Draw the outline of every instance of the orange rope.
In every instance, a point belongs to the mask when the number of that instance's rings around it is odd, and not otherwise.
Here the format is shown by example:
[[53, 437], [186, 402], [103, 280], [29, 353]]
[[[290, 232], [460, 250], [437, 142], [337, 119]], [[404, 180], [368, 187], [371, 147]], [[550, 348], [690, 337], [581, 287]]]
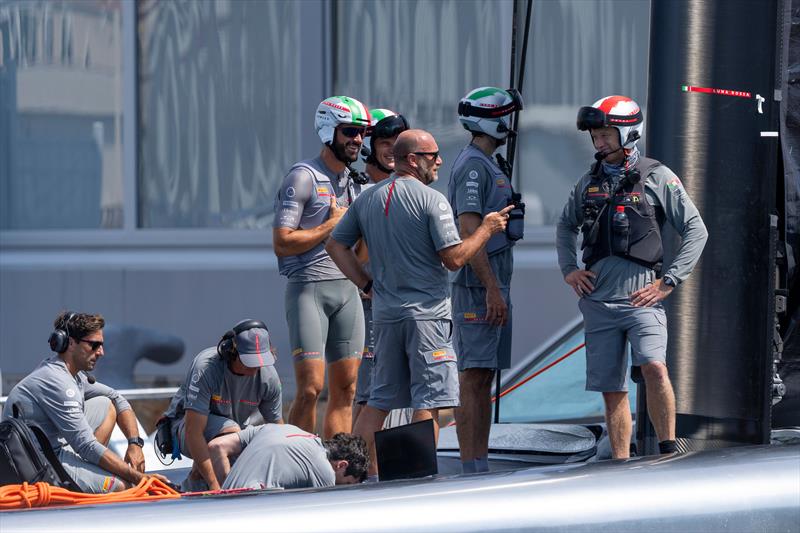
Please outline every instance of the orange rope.
[[52, 505], [72, 505], [114, 503], [137, 501], [148, 501], [166, 499], [181, 498], [179, 493], [156, 478], [150, 477], [144, 477], [137, 486], [123, 491], [101, 494], [89, 494], [73, 492], [63, 488], [52, 486], [43, 482], [32, 484], [28, 483], [0, 486], [0, 510], [42, 507]]

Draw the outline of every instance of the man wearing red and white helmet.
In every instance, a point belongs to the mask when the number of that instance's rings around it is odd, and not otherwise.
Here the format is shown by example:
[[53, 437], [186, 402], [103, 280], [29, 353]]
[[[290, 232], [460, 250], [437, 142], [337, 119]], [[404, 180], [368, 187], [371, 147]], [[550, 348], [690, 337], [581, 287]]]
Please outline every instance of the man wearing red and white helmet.
[[317, 400], [324, 386], [327, 362], [329, 389], [328, 404], [323, 428], [324, 438], [330, 438], [337, 433], [350, 431], [353, 396], [364, 339], [364, 318], [357, 288], [342, 274], [325, 251], [325, 245], [335, 225], [360, 192], [361, 182], [357, 173], [349, 168], [356, 161], [371, 120], [367, 108], [357, 100], [344, 95], [325, 98], [318, 106], [315, 117], [315, 128], [323, 145], [319, 156], [295, 164], [286, 175], [276, 196], [273, 229], [273, 247], [278, 260], [280, 273], [288, 278], [285, 299], [287, 320], [297, 383], [296, 393], [289, 415], [289, 422], [309, 432], [315, 432]]
[[[632, 428], [630, 407], [627, 392], [627, 343], [631, 346], [632, 365], [640, 367], [647, 387], [648, 411], [658, 436], [660, 453], [675, 452], [675, 399], [665, 362], [667, 338], [666, 315], [661, 303], [691, 272], [699, 259], [707, 238], [707, 231], [699, 213], [678, 177], [661, 162], [641, 156], [637, 146], [643, 127], [643, 114], [637, 103], [627, 96], [607, 96], [578, 111], [577, 129], [589, 132], [595, 149], [595, 163], [573, 188], [557, 225], [557, 247], [559, 262], [565, 281], [577, 293], [585, 327], [587, 374], [586, 390], [602, 392], [604, 398], [607, 424], [613, 458], [629, 457]], [[682, 243], [670, 265], [664, 265], [661, 233], [665, 220], [681, 235]], [[583, 269], [578, 267], [576, 249], [579, 230], [583, 236]]]

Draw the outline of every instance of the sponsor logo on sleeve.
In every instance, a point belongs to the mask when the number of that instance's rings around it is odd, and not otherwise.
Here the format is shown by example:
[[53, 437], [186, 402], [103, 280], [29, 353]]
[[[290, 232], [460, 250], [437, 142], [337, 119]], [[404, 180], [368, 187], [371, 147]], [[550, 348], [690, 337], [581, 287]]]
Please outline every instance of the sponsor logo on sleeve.
[[283, 201], [282, 203], [283, 207], [291, 208], [295, 208], [299, 207], [299, 203], [294, 201]]
[[467, 194], [477, 195], [478, 194], [478, 190], [475, 188], [467, 188], [466, 191]]
[[452, 214], [444, 214], [446, 215], [441, 215], [439, 216], [439, 220], [450, 220], [453, 218]]
[[188, 387], [188, 389], [194, 392], [199, 393], [200, 389], [197, 387], [191, 384]]
[[200, 380], [200, 376], [199, 372], [194, 372], [191, 378], [191, 382], [194, 383], [198, 383]]
[[290, 186], [290, 187], [287, 188], [285, 194], [287, 198], [292, 198], [296, 195], [296, 191], [295, 188]]
[[76, 393], [77, 392], [73, 389], [70, 388], [65, 390], [65, 393], [68, 398], [72, 398], [75, 397]]
[[683, 187], [682, 186], [682, 184], [678, 177], [673, 177], [668, 181], [667, 182], [667, 186], [672, 190]]
[[438, 205], [439, 209], [442, 211], [447, 211], [448, 209], [448, 204], [444, 202], [440, 202]]
[[474, 180], [478, 178], [478, 172], [475, 170], [471, 170], [468, 175], [469, 177], [470, 178]]
[[465, 183], [467, 187], [476, 187], [480, 184], [478, 182], [472, 181], [467, 181]]
[[80, 405], [80, 403], [76, 401], [72, 400], [67, 400], [63, 402], [64, 407], [65, 406], [74, 407], [79, 407]]
[[455, 354], [451, 353], [447, 350], [441, 349], [443, 350], [436, 350], [431, 353], [431, 356], [434, 361], [456, 361], [456, 358]]

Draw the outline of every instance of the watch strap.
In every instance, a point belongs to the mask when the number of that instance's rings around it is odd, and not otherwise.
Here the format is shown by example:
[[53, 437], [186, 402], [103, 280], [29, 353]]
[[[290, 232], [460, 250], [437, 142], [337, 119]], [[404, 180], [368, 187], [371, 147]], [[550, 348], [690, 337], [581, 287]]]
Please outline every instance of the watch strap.
[[128, 444], [134, 444], [138, 446], [143, 448], [144, 446], [144, 440], [139, 436], [135, 436], [137, 437], [132, 437], [128, 439]]

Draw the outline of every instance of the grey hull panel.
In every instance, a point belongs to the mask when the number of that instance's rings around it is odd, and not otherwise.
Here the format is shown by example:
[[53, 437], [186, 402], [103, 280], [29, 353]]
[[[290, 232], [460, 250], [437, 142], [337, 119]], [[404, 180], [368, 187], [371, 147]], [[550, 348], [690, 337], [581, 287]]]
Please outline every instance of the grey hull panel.
[[6, 512], [0, 518], [3, 532], [56, 530], [61, 531], [141, 532], [143, 528], [171, 532], [218, 530], [237, 531], [482, 531], [650, 531], [671, 532], [700, 531], [800, 531], [800, 445], [743, 447], [673, 456], [635, 458], [631, 460], [547, 466], [511, 471], [333, 488], [184, 499], [149, 503]]

